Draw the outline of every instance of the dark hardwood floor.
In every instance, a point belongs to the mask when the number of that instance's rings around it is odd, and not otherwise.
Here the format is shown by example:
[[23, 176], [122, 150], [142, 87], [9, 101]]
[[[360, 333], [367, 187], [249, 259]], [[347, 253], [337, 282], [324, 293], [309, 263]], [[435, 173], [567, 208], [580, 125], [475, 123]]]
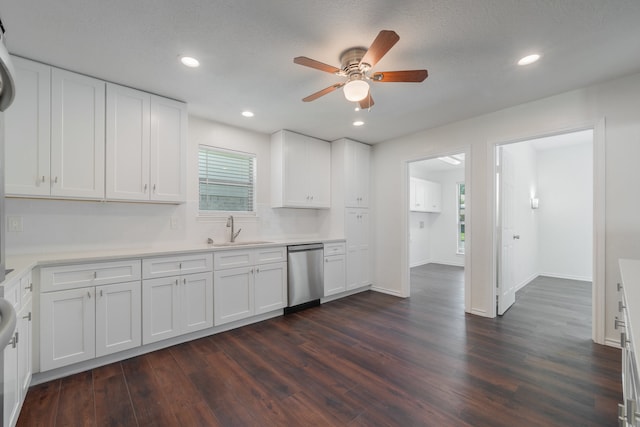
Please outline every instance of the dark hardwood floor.
[[137, 357], [59, 380], [31, 387], [18, 426], [492, 426], [616, 426], [617, 403], [622, 400], [620, 380], [620, 350], [593, 344], [590, 339], [590, 284], [539, 278], [519, 292], [517, 302], [501, 319], [487, 319], [463, 313], [463, 269], [434, 264], [412, 269], [412, 298], [402, 299], [370, 291], [300, 312]]

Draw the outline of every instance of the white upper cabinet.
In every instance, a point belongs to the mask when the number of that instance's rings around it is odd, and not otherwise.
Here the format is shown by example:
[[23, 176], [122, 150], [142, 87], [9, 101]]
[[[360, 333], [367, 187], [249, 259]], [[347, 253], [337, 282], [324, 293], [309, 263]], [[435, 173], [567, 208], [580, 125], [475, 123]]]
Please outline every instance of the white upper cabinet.
[[288, 131], [282, 130], [273, 134], [271, 138], [271, 179], [272, 207], [313, 208], [330, 208], [331, 199], [331, 151], [329, 142]]
[[369, 207], [370, 158], [370, 146], [359, 142], [344, 138], [331, 143], [332, 167], [332, 176], [334, 180], [332, 184], [332, 194], [334, 198], [336, 208], [344, 204], [344, 207]]
[[442, 192], [440, 183], [425, 180], [412, 177], [410, 179], [410, 210], [416, 212], [441, 212], [441, 204]]
[[175, 202], [184, 202], [186, 198], [186, 155], [187, 133], [187, 107], [184, 103], [151, 95], [151, 135], [150, 156], [151, 192], [150, 197], [152, 201]]
[[51, 108], [51, 195], [64, 197], [100, 199], [104, 198], [105, 160], [105, 82], [82, 75], [58, 69], [52, 67]]
[[15, 75], [17, 91], [14, 103], [5, 113], [5, 180], [7, 195], [50, 196], [50, 125], [51, 67], [42, 64], [16, 57], [12, 57], [15, 68]]
[[185, 198], [186, 181], [185, 176], [187, 116], [186, 107], [184, 103], [158, 97], [147, 93], [113, 84], [107, 84], [107, 130], [106, 163], [107, 167], [106, 190], [106, 199], [169, 202], [183, 202]]

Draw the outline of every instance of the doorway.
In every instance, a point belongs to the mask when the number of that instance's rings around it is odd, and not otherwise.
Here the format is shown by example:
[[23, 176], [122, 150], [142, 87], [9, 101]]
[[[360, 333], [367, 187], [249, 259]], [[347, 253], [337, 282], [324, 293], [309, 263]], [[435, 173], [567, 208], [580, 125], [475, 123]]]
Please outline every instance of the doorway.
[[409, 252], [409, 296], [414, 292], [422, 292], [427, 284], [422, 282], [432, 280], [440, 274], [453, 275], [463, 279], [455, 281], [460, 287], [458, 295], [465, 295], [465, 256], [466, 242], [468, 237], [466, 220], [467, 214], [467, 192], [466, 173], [467, 161], [465, 152], [454, 152], [433, 157], [425, 158], [408, 162], [408, 184], [409, 194], [407, 207]]
[[515, 304], [517, 292], [539, 277], [544, 277], [581, 282], [593, 293], [594, 273], [594, 129], [589, 129], [545, 137], [495, 145], [495, 221], [494, 238], [495, 244], [496, 312], [501, 316]]

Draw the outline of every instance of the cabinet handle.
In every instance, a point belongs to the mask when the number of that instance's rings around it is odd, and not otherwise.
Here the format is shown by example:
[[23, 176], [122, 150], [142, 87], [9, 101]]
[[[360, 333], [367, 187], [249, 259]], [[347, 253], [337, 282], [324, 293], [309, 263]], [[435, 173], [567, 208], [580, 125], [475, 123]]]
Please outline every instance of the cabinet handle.
[[55, 176], [53, 182], [55, 184], [59, 183], [58, 182], [58, 178], [59, 177]]
[[100, 297], [103, 297], [103, 290], [100, 290], [100, 295], [99, 293]]
[[15, 333], [15, 343], [16, 345], [19, 341], [19, 333], [17, 330]]
[[145, 194], [147, 191], [148, 185], [146, 182], [144, 185], [144, 189], [143, 190]]
[[179, 265], [179, 269], [182, 270], [182, 262], [180, 262]]
[[621, 332], [620, 337], [620, 345], [623, 350], [625, 348], [627, 343], [631, 343], [629, 342], [631, 341], [627, 340], [626, 334], [625, 332]]
[[29, 284], [30, 285], [25, 287], [25, 291], [27, 291], [27, 290], [31, 292], [33, 291], [33, 284], [32, 282]]
[[260, 270], [258, 269], [260, 268], [256, 268], [256, 274], [258, 274]]
[[91, 295], [90, 291], [87, 291], [87, 296], [90, 300], [91, 297]]
[[29, 315], [23, 316], [23, 319], [28, 319], [28, 321], [31, 321], [32, 319], [32, 313], [30, 312], [27, 314]]
[[156, 190], [156, 184], [154, 184], [153, 187], [153, 191], [155, 194]]
[[186, 285], [187, 283], [186, 278], [183, 278], [183, 284]]
[[11, 340], [10, 340], [9, 344], [13, 345], [12, 346], [12, 348], [16, 348], [17, 342], [17, 340], [15, 334]]
[[623, 286], [622, 285], [621, 283], [617, 283], [617, 291], [619, 292], [621, 291]]
[[175, 285], [178, 286], [179, 285], [179, 281], [177, 278], [175, 281]]
[[327, 258], [325, 258], [325, 263], [328, 263], [329, 261], [329, 259]]
[[614, 323], [614, 329], [616, 329], [617, 330], [620, 326], [625, 327], [625, 322], [622, 321], [616, 317]]
[[624, 302], [620, 301], [618, 303], [618, 308], [619, 312], [622, 312], [623, 309], [627, 307], [622, 303]]

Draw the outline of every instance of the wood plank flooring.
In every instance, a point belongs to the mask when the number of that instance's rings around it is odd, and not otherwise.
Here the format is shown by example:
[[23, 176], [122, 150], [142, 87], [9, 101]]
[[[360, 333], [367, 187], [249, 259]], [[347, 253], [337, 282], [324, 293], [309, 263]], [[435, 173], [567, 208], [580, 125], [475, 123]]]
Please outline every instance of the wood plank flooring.
[[18, 426], [440, 426], [616, 426], [616, 408], [621, 396], [619, 350], [593, 344], [590, 339], [590, 289], [588, 283], [539, 278], [518, 293], [516, 304], [500, 319], [487, 319], [463, 313], [463, 271], [459, 268], [431, 264], [412, 270], [412, 298], [402, 299], [370, 291], [297, 313], [173, 347], [33, 387], [28, 393]]

